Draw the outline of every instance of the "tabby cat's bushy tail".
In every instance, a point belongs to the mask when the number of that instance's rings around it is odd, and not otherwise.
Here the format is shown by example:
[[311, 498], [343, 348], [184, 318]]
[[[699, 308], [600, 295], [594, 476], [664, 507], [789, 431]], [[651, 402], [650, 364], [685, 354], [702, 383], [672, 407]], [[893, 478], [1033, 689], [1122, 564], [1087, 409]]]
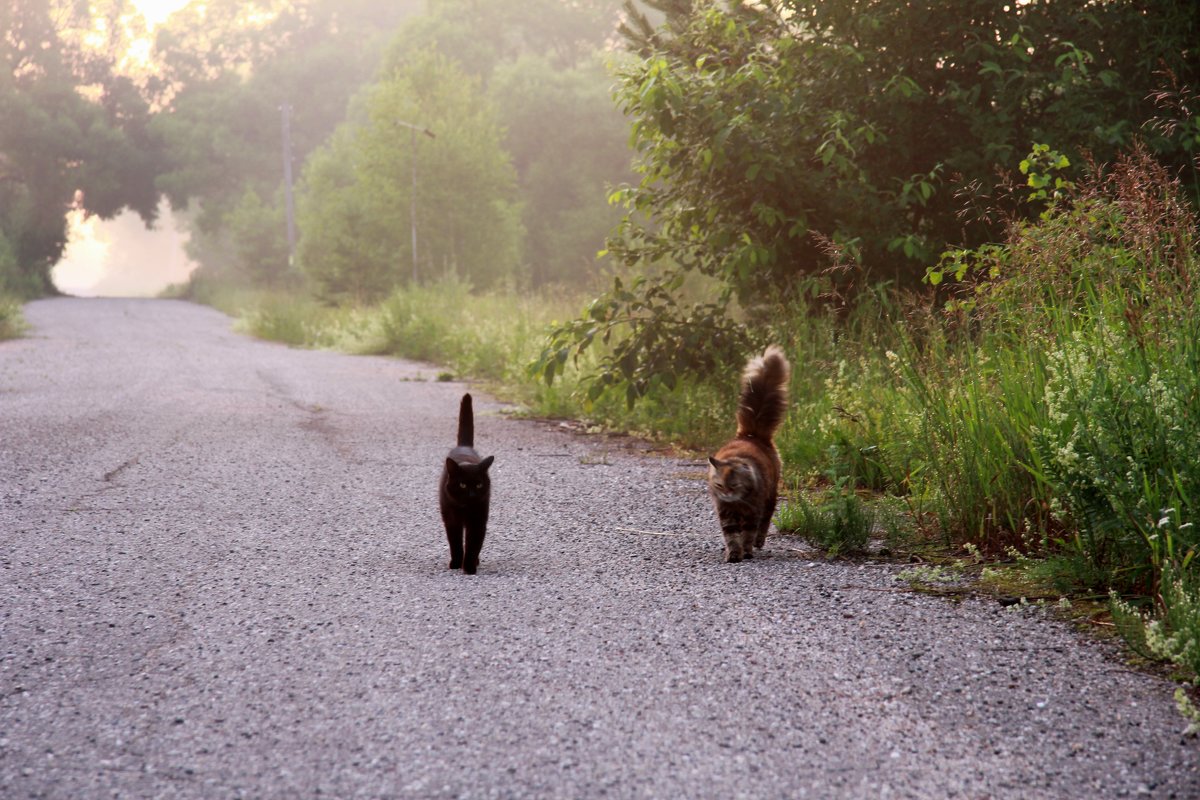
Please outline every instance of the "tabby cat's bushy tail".
[[457, 446], [474, 447], [474, 432], [472, 398], [470, 394], [466, 392], [461, 401], [458, 423]]
[[748, 363], [742, 377], [742, 385], [737, 414], [737, 436], [770, 441], [784, 417], [788, 402], [788, 386], [790, 379], [790, 365], [779, 346], [769, 345], [761, 357], [755, 358]]

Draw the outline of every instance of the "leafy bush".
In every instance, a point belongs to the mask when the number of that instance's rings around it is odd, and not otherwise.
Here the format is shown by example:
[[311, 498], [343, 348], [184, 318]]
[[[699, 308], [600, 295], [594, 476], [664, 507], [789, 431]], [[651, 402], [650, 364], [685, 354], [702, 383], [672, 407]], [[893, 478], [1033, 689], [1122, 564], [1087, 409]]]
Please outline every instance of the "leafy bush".
[[544, 379], [549, 386], [566, 367], [570, 358], [577, 367], [581, 356], [589, 350], [600, 353], [589, 370], [587, 400], [593, 403], [611, 388], [623, 388], [627, 406], [631, 409], [639, 399], [661, 389], [672, 392], [680, 381], [735, 372], [753, 348], [747, 327], [730, 317], [727, 294], [716, 302], [689, 303], [679, 298], [685, 275], [676, 271], [659, 280], [638, 276], [628, 286], [617, 276], [610, 291], [589, 304], [582, 318], [556, 326], [539, 358], [529, 367], [533, 376]]
[[1193, 450], [1200, 437], [1200, 320], [1194, 308], [1196, 278], [1200, 277], [1200, 223], [1166, 172], [1139, 150], [1120, 160], [1108, 176], [1089, 181], [1069, 206], [1053, 207], [1038, 227], [1016, 231], [1012, 251], [1041, 255], [1042, 303], [1014, 302], [1039, 279], [1028, 269], [1022, 270], [985, 301], [1028, 326], [1049, 329], [1045, 386], [1046, 421], [1033, 430], [1034, 445], [1056, 496], [1056, 509], [1077, 532], [1066, 544], [1090, 565], [1096, 586], [1154, 593], [1164, 566], [1182, 564], [1200, 544], [1194, 521], [1200, 497], [1200, 472]]
[[4, 231], [0, 229], [0, 297], [5, 296], [18, 299], [30, 299], [42, 296], [46, 293], [49, 285], [48, 277], [42, 275], [36, 270], [23, 270], [18, 262], [14, 241], [5, 235]]

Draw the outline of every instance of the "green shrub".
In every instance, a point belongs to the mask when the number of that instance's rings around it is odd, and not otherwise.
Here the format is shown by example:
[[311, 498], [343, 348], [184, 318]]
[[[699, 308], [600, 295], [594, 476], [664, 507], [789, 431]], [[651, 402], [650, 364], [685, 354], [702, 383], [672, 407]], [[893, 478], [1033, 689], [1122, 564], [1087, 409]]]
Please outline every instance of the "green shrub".
[[315, 346], [319, 341], [327, 313], [325, 309], [312, 300], [288, 295], [267, 295], [242, 313], [240, 325], [245, 331], [259, 338], [300, 347]]

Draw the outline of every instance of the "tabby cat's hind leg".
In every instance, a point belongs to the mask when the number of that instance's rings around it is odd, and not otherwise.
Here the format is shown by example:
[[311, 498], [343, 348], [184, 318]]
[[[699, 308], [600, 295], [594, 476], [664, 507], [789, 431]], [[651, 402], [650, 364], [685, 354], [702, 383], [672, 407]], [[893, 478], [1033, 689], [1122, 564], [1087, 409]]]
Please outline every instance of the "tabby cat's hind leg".
[[721, 506], [718, 513], [726, 546], [725, 557], [726, 563], [737, 563], [744, 559], [753, 557], [754, 527], [754, 520], [747, 517], [742, 508], [733, 504]]
[[765, 539], [768, 533], [774, 514], [778, 500], [778, 496], [776, 492], [772, 492], [765, 503], [762, 516], [757, 527], [757, 534], [755, 540], [755, 546], [760, 549], [765, 546]]

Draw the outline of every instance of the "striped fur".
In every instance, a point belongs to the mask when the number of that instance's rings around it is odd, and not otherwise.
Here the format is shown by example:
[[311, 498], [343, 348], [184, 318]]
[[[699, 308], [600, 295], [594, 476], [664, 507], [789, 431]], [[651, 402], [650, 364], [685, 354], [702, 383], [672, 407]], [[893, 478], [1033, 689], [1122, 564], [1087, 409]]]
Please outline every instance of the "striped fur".
[[773, 438], [787, 410], [790, 365], [780, 348], [772, 344], [761, 356], [750, 360], [743, 374], [737, 414], [737, 434], [709, 459], [708, 484], [724, 537], [726, 562], [734, 563], [753, 556], [754, 548], [762, 548], [776, 506], [782, 465]]

